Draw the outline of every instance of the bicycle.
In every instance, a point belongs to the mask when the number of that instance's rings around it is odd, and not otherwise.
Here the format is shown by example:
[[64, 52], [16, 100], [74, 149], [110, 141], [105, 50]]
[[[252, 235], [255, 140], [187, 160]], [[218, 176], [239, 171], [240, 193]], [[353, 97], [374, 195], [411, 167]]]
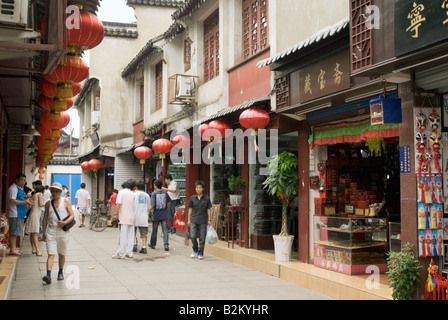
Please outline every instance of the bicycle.
[[89, 229], [98, 232], [100, 232], [106, 229], [108, 225], [108, 221], [107, 212], [106, 213], [100, 212], [100, 208], [96, 208], [92, 209], [92, 214], [91, 212], [90, 218]]

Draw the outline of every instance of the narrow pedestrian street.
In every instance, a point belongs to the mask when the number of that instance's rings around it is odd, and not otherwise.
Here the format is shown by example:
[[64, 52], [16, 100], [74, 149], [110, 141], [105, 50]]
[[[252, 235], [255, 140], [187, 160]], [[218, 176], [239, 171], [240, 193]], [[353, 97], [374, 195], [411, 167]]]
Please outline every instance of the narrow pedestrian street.
[[207, 254], [202, 261], [190, 258], [191, 249], [183, 244], [183, 238], [176, 235], [170, 235], [170, 252], [163, 251], [161, 233], [155, 250], [149, 249], [147, 254], [134, 253], [134, 259], [115, 260], [111, 258], [117, 248], [118, 228], [110, 228], [98, 233], [85, 228], [78, 228], [80, 220], [76, 217], [78, 224], [71, 230], [71, 238], [65, 268], [65, 280], [57, 282], [57, 257], [52, 274], [52, 284], [46, 286], [41, 280], [46, 268], [46, 251], [44, 242], [38, 242], [43, 256], [39, 257], [32, 255], [28, 236], [26, 236], [22, 244], [23, 255], [19, 258], [16, 275], [11, 295], [11, 300], [133, 300], [259, 300], [317, 300], [332, 299], [327, 296], [289, 282]]

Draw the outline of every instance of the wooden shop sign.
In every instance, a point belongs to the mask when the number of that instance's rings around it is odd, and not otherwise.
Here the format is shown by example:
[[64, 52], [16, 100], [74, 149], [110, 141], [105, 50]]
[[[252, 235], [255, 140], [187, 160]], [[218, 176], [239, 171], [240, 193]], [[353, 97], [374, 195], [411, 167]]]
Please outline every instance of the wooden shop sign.
[[350, 88], [350, 66], [349, 51], [345, 49], [343, 52], [332, 56], [310, 65], [299, 71], [300, 103], [302, 103], [313, 100], [337, 92]]
[[395, 55], [399, 56], [409, 52], [418, 50], [432, 44], [439, 42], [448, 38], [448, 0], [418, 0], [414, 1], [404, 0], [400, 0], [395, 3], [394, 22]]

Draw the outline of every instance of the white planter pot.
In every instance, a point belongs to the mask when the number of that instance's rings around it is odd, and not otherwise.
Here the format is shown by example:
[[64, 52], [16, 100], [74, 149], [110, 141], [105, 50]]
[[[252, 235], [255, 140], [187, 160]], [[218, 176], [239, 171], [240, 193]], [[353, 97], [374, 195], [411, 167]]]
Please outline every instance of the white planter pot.
[[238, 206], [242, 205], [242, 195], [229, 195], [230, 199], [230, 205], [233, 205]]
[[292, 247], [294, 236], [290, 235], [291, 236], [285, 236], [273, 235], [274, 246], [275, 250], [275, 261], [281, 262], [290, 261]]

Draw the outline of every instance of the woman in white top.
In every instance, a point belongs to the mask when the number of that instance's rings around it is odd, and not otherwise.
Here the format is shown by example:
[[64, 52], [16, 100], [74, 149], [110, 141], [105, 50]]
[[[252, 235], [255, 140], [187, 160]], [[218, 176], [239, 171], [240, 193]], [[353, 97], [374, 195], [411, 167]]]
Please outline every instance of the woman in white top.
[[38, 256], [42, 256], [39, 250], [38, 245], [38, 238], [40, 226], [40, 220], [42, 208], [46, 205], [43, 200], [43, 195], [45, 188], [40, 185], [35, 188], [35, 192], [32, 198], [33, 204], [31, 208], [30, 213], [27, 219], [27, 227], [30, 234], [30, 240], [32, 249], [32, 253]]
[[[65, 231], [61, 228], [75, 219], [71, 204], [69, 200], [61, 197], [62, 187], [60, 183], [54, 183], [50, 189], [53, 199], [45, 204], [45, 213], [43, 223], [43, 238], [46, 244], [48, 254], [47, 263], [47, 274], [43, 277], [43, 281], [49, 285], [51, 282], [51, 272], [54, 262], [54, 258], [57, 252], [58, 256], [59, 270], [57, 280], [64, 280], [63, 272], [70, 234], [70, 231]], [[58, 218], [53, 208], [52, 201], [58, 213], [60, 220]], [[65, 221], [63, 221], [68, 215], [70, 217]]]

